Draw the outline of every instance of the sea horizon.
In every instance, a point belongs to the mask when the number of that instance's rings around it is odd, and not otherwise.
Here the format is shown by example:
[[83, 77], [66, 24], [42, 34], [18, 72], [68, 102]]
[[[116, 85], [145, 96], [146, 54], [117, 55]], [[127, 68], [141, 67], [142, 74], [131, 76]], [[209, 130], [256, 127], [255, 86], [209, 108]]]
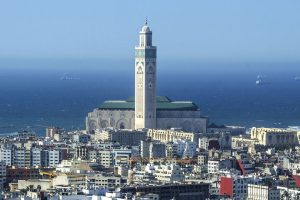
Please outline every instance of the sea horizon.
[[[47, 126], [58, 126], [68, 130], [85, 129], [85, 116], [105, 100], [124, 100], [134, 95], [134, 61], [94, 61], [60, 60], [51, 62], [42, 59], [37, 61], [27, 60], [14, 61], [2, 59], [0, 71], [0, 90], [1, 94], [0, 105], [0, 134], [17, 132], [24, 130], [31, 130], [42, 136]], [[203, 116], [209, 116], [209, 123], [244, 126], [248, 128], [254, 126], [268, 126], [277, 127], [300, 126], [300, 96], [298, 92], [300, 88], [300, 81], [293, 79], [300, 76], [299, 63], [263, 63], [237, 62], [211, 63], [191, 61], [158, 61], [157, 96], [167, 96], [173, 100], [190, 100], [196, 103], [199, 107]], [[256, 85], [257, 75], [262, 77], [267, 84]], [[67, 80], [62, 80], [64, 75], [68, 76]]]

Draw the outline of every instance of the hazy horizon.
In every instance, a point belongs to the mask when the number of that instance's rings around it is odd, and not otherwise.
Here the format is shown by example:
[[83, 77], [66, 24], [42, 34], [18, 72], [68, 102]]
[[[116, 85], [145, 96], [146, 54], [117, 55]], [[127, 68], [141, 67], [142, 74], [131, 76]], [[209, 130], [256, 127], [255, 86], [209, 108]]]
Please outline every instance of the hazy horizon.
[[270, 0], [262, 1], [256, 0], [247, 2], [234, 0], [230, 1], [201, 1], [195, 0], [187, 2], [161, 1], [140, 1], [136, 0], [125, 2], [113, 0], [109, 1], [101, 1], [92, 0], [88, 2], [77, 2], [69, 0], [63, 1], [54, 0], [50, 2], [29, 0], [27, 1], [6, 1], [0, 3], [0, 21], [1, 25], [0, 42], [0, 60], [9, 58], [14, 59], [39, 59], [44, 58], [53, 59], [90, 60], [94, 59], [107, 60], [126, 60], [133, 59], [133, 49], [138, 40], [138, 34], [147, 16], [149, 25], [153, 32], [153, 44], [158, 46], [158, 59], [167, 60], [173, 60], [215, 62], [300, 62], [300, 42], [299, 38], [300, 32], [300, 1], [283, 1]]

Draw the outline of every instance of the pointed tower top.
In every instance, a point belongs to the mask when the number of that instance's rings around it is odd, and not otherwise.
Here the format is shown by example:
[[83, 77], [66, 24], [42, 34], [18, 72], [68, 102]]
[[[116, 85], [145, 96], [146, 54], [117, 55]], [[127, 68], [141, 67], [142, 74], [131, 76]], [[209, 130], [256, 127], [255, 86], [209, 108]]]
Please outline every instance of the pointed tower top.
[[151, 33], [150, 28], [148, 26], [148, 20], [146, 16], [144, 27], [143, 25], [141, 32], [146, 33]]

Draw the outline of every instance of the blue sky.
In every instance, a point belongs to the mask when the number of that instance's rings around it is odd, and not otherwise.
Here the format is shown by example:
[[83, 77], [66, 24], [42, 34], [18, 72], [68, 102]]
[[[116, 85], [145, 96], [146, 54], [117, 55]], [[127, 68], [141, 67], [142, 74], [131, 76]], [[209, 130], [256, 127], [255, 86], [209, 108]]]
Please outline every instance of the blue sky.
[[33, 59], [47, 58], [54, 59], [87, 59], [126, 60], [133, 59], [134, 52], [133, 48], [138, 42], [138, 32], [147, 17], [151, 28], [153, 32], [154, 44], [158, 46], [158, 55], [160, 60], [186, 60], [224, 62], [233, 62], [237, 61], [250, 62], [300, 62], [300, 1], [296, 0], [279, 1], [275, 0], [257, 0], [245, 1], [235, 0], [217, 1], [213, 0], [209, 1], [195, 0], [187, 1], [153, 0], [149, 1], [133, 0], [129, 1], [115, 0], [100, 1], [96, 0], [81, 1], [77, 0], [53, 0], [49, 1], [31, 0], [0, 1], [0, 59], [28, 58]]

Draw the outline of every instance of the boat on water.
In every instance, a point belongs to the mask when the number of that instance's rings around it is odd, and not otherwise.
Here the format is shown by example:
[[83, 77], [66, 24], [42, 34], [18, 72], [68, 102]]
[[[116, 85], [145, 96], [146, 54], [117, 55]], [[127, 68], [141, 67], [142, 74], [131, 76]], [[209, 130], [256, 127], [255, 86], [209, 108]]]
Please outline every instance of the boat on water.
[[265, 76], [259, 75], [257, 75], [257, 79], [255, 83], [257, 85], [263, 85], [271, 83], [269, 82], [263, 79], [265, 79]]
[[76, 77], [69, 76], [67, 73], [64, 73], [60, 78], [60, 80], [65, 80], [63, 81], [70, 80], [80, 80], [80, 78]]
[[294, 77], [295, 82], [296, 81], [300, 81], [300, 76], [296, 77]]

